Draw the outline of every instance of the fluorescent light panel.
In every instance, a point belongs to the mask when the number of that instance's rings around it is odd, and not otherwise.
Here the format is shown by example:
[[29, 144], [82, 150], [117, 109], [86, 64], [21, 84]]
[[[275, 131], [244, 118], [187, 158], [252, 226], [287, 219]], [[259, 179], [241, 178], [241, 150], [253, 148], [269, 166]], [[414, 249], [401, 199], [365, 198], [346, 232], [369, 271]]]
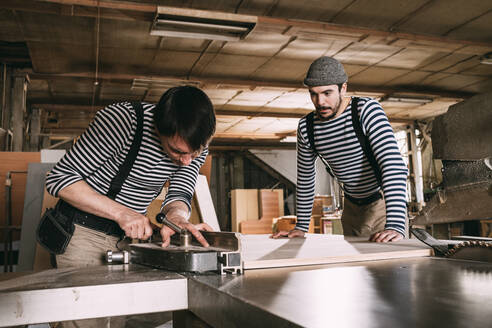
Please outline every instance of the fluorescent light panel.
[[256, 24], [256, 16], [250, 16], [208, 11], [159, 6], [150, 33], [152, 35], [216, 40], [233, 41], [244, 39], [252, 30]]

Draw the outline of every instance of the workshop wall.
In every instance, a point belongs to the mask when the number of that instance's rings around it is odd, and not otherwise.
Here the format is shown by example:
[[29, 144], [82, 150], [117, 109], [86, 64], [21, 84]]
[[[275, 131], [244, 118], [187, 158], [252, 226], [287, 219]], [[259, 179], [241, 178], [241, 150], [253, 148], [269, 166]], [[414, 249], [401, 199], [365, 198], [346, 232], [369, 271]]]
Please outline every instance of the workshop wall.
[[[0, 188], [0, 214], [0, 226], [4, 227], [7, 223], [6, 211], [10, 206], [11, 216], [11, 225], [17, 226], [21, 225], [23, 211], [25, 190], [27, 175], [28, 163], [36, 163], [40, 162], [40, 152], [0, 152], [0, 180], [2, 183], [2, 188]], [[6, 190], [10, 189], [6, 187], [6, 177], [8, 172], [11, 172], [10, 196], [10, 200], [6, 200]], [[18, 230], [13, 232], [13, 240], [19, 240], [20, 236], [20, 231]], [[3, 228], [0, 237], [0, 241], [4, 242]]]

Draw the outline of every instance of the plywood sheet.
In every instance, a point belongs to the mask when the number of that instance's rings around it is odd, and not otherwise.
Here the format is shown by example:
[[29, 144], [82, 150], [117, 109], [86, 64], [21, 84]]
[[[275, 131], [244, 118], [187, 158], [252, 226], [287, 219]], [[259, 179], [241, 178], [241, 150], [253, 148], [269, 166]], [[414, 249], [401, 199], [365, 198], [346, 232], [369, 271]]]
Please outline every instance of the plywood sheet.
[[260, 219], [268, 219], [275, 218], [280, 216], [279, 208], [278, 193], [274, 191], [270, 190], [259, 190]]
[[209, 154], [206, 158], [204, 163], [201, 167], [199, 172], [200, 174], [205, 176], [207, 181], [208, 185], [210, 185], [211, 174], [212, 166], [212, 155]]
[[231, 231], [235, 232], [239, 232], [240, 222], [247, 220], [259, 220], [258, 199], [258, 189], [235, 189], [231, 191]]
[[218, 221], [210, 191], [206, 176], [202, 175], [198, 175], [195, 190], [195, 195], [199, 211], [200, 211], [202, 222], [206, 223], [211, 226], [214, 231], [220, 231], [220, 227]]
[[379, 260], [397, 258], [431, 256], [432, 249], [415, 239], [408, 239], [393, 243], [378, 243], [370, 242], [364, 237], [345, 237], [341, 235], [306, 234], [306, 238], [278, 239], [271, 239], [269, 235], [241, 235], [243, 269], [253, 269], [310, 265], [363, 261]]
[[29, 163], [24, 202], [20, 243], [19, 256], [18, 263], [16, 271], [29, 271], [33, 270], [33, 266], [36, 248], [36, 232], [41, 216], [41, 212], [45, 210], [42, 208], [45, 194], [45, 180], [47, 172], [51, 170], [55, 164], [53, 163]]

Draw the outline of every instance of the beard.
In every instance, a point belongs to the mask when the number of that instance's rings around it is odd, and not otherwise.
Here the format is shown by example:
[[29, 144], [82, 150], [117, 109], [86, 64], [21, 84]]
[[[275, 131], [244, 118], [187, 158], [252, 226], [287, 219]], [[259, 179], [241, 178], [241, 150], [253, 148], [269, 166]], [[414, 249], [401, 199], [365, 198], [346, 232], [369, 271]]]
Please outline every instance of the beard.
[[[337, 102], [334, 107], [323, 107], [325, 106], [316, 107], [316, 111], [318, 118], [322, 121], [326, 121], [330, 120], [335, 117], [340, 109], [342, 102], [342, 98], [340, 95], [339, 98]], [[322, 116], [321, 111], [327, 109], [328, 109], [332, 111], [332, 113], [327, 116]]]

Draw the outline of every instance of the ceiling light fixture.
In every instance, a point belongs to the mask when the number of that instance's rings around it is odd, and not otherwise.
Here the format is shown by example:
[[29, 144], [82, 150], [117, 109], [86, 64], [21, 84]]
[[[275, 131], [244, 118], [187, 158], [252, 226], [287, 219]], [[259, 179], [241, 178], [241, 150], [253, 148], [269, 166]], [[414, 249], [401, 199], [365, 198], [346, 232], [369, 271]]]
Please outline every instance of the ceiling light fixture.
[[480, 57], [480, 62], [481, 64], [485, 64], [492, 65], [492, 52], [489, 52]]
[[256, 16], [251, 16], [209, 11], [158, 6], [157, 13], [151, 28], [150, 34], [154, 35], [176, 37], [193, 38], [214, 40], [237, 41], [245, 38], [253, 29], [256, 26], [257, 20]]
[[393, 95], [391, 96], [383, 97], [380, 102], [396, 102], [414, 104], [425, 104], [433, 102], [433, 99], [431, 98], [420, 97], [400, 96]]

